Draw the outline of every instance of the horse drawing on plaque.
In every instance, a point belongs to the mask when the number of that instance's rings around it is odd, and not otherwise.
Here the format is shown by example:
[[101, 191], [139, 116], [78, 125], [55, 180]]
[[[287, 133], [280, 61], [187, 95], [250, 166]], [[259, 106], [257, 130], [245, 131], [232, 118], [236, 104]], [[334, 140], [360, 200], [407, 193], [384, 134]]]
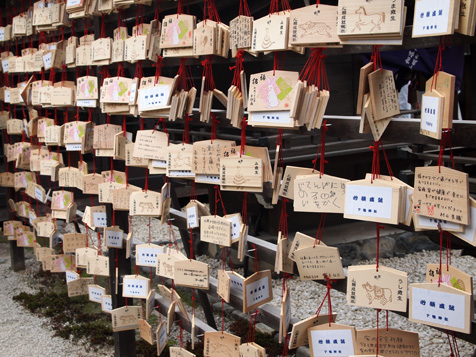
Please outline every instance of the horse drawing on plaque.
[[365, 7], [361, 6], [354, 12], [359, 15], [359, 21], [356, 22], [352, 34], [357, 29], [360, 31], [363, 27], [369, 25], [373, 25], [370, 31], [371, 33], [376, 29], [381, 30], [381, 24], [385, 22], [385, 12], [373, 13], [367, 13]]

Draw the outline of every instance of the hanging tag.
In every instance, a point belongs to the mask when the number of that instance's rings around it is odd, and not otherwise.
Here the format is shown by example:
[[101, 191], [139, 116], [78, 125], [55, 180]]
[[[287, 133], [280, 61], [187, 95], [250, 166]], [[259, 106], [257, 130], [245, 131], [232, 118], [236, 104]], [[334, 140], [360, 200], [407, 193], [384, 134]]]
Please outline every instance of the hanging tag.
[[143, 319], [139, 319], [139, 326], [140, 338], [144, 339], [147, 342], [151, 345], [155, 344], [154, 343], [152, 328], [150, 324], [145, 320]]
[[435, 139], [441, 139], [441, 135], [443, 126], [443, 120], [445, 101], [445, 97], [441, 94], [435, 90], [423, 94], [422, 98], [421, 115], [421, 119], [420, 134], [431, 137]]
[[[409, 356], [411, 355], [420, 356], [419, 336], [418, 333], [391, 328], [381, 328], [379, 329], [365, 329], [356, 331], [356, 342], [357, 350], [366, 352], [370, 356], [375, 356], [376, 352], [376, 343], [370, 341], [376, 341], [378, 335], [379, 345], [379, 350], [386, 353], [386, 355], [391, 356], [405, 355]], [[397, 344], [390, 342], [399, 340], [406, 342], [403, 344]]]
[[243, 313], [246, 313], [272, 300], [273, 298], [273, 294], [271, 280], [271, 270], [266, 270], [255, 273], [243, 281]]
[[[468, 174], [445, 167], [433, 166], [435, 167], [417, 167], [415, 171], [415, 186], [413, 196], [413, 212], [429, 217], [448, 221], [466, 225], [469, 223], [469, 213]], [[432, 192], [432, 195], [428, 195], [427, 192]]]
[[421, 283], [419, 284], [410, 284], [409, 319], [411, 321], [441, 328], [448, 330], [466, 333], [470, 333], [471, 329], [471, 322], [473, 314], [472, 299], [472, 294], [460, 290], [443, 284], [439, 285], [430, 283]]
[[454, 235], [463, 240], [474, 246], [476, 246], [476, 200], [474, 200], [471, 196], [470, 199], [469, 220], [470, 224], [464, 226], [463, 225], [464, 229], [461, 233], [454, 233]]
[[166, 253], [162, 247], [154, 244], [141, 244], [136, 246], [136, 265], [138, 266], [157, 267], [157, 258], [158, 254]]
[[90, 258], [94, 258], [97, 257], [97, 250], [94, 248], [77, 248], [75, 252], [76, 263], [76, 267], [79, 268], [87, 268], [88, 262]]
[[270, 14], [253, 21], [253, 34], [251, 50], [257, 52], [287, 50], [288, 44], [289, 18], [288, 14]]
[[166, 347], [168, 339], [167, 331], [165, 322], [161, 322], [157, 328], [156, 331], [157, 351], [157, 355], [160, 356], [165, 347]]
[[102, 297], [105, 293], [105, 289], [98, 285], [96, 285], [90, 284], [89, 286], [88, 284], [89, 300], [90, 301], [100, 303], [102, 302]]
[[224, 354], [230, 357], [240, 357], [239, 347], [241, 341], [239, 337], [233, 335], [226, 332], [219, 331], [215, 332], [204, 332], [204, 357], [211, 357], [218, 356]]
[[231, 222], [226, 219], [221, 217], [207, 216], [202, 216], [200, 220], [200, 239], [201, 241], [229, 247], [231, 246]]
[[[329, 315], [320, 315], [318, 316], [314, 315], [293, 324], [292, 330], [290, 336], [288, 349], [294, 349], [304, 345], [308, 345], [308, 334], [307, 332], [309, 328], [320, 325], [329, 325]], [[333, 313], [333, 321], [335, 321], [337, 315]]]
[[341, 259], [338, 248], [319, 245], [316, 245], [312, 247], [298, 249], [294, 253], [295, 260], [299, 271], [300, 278], [303, 280], [323, 280], [326, 276], [331, 279], [345, 279], [345, 275], [343, 269]]
[[186, 260], [176, 261], [174, 263], [174, 281], [177, 286], [184, 286], [192, 288], [202, 289], [209, 290], [209, 265], [195, 260]]
[[71, 233], [73, 234], [64, 234], [63, 237], [63, 249], [64, 253], [75, 253], [76, 249], [86, 247], [88, 238], [87, 234], [75, 233]]
[[193, 46], [193, 35], [196, 22], [196, 16], [181, 14], [166, 15], [162, 21], [161, 36], [160, 47], [164, 49], [191, 47]]
[[124, 234], [123, 230], [117, 227], [109, 227], [104, 229], [104, 234], [106, 247], [111, 248], [115, 248], [122, 249], [123, 245], [123, 234]]
[[134, 192], [130, 195], [130, 216], [144, 216], [157, 217], [162, 214], [162, 194], [148, 190], [147, 192], [138, 191]]
[[280, 322], [279, 343], [283, 343], [283, 339], [285, 339], [287, 334], [291, 318], [291, 305], [290, 290], [288, 286], [285, 291], [281, 303], [280, 318]]
[[[472, 293], [472, 276], [450, 265], [449, 264], [449, 268], [443, 264], [442, 267], [441, 283], [466, 292]], [[431, 283], [438, 284], [439, 278], [439, 264], [427, 264], [426, 273], [426, 282]]]
[[93, 275], [105, 276], [109, 277], [109, 258], [104, 256], [98, 256], [96, 257], [90, 257], [87, 262], [87, 273]]
[[170, 334], [171, 330], [172, 330], [173, 324], [175, 320], [175, 310], [176, 302], [174, 301], [173, 300], [169, 306], [169, 308], [167, 314], [167, 334]]
[[237, 191], [262, 192], [263, 188], [263, 172], [262, 161], [257, 158], [243, 156], [241, 157], [231, 157], [227, 158], [223, 157], [220, 160], [220, 189], [227, 191]]
[[139, 275], [128, 275], [123, 277], [123, 297], [146, 299], [149, 293], [149, 279]]
[[[296, 232], [296, 233], [289, 251], [289, 257], [292, 261], [296, 261], [295, 254], [295, 252], [299, 249], [301, 249], [314, 246], [315, 242], [315, 238], [309, 236], [299, 232]], [[326, 246], [322, 241], [320, 245]]]
[[182, 253], [174, 251], [174, 254], [164, 253], [157, 254], [157, 259], [156, 274], [170, 279], [174, 279], [174, 263], [179, 260], [186, 260], [187, 258]]
[[68, 297], [72, 297], [84, 295], [88, 295], [89, 294], [88, 287], [91, 283], [92, 285], [94, 280], [93, 278], [79, 278], [81, 279], [74, 280], [68, 283], [67, 282], [68, 293]]
[[217, 294], [224, 300], [228, 303], [230, 302], [230, 287], [231, 281], [229, 275], [223, 270], [218, 270]]
[[139, 328], [139, 319], [143, 319], [142, 310], [141, 306], [125, 306], [112, 310], [111, 313], [113, 331], [116, 332], [130, 330], [134, 330]]
[[196, 202], [192, 201], [191, 200], [187, 206], [185, 206], [185, 210], [187, 219], [187, 227], [188, 229], [192, 228], [197, 228], [199, 227], [199, 223], [198, 206]]
[[101, 298], [101, 309], [103, 312], [108, 313], [110, 314], [113, 309], [112, 306], [112, 299], [111, 295], [102, 295]]
[[374, 116], [376, 121], [391, 117], [400, 114], [399, 104], [397, 92], [394, 81], [393, 72], [389, 70], [377, 69], [377, 70], [368, 75], [370, 94], [370, 99]]
[[[354, 327], [332, 323], [330, 327], [329, 324], [324, 324], [309, 328], [308, 331], [308, 338], [311, 355], [316, 356], [347, 356], [354, 355], [357, 350], [355, 340], [356, 333]], [[326, 343], [320, 343], [324, 341]]]
[[146, 312], [145, 319], [149, 319], [149, 318], [152, 314], [153, 311], [155, 311], [156, 302], [155, 299], [155, 290], [153, 289], [152, 288], [147, 296], [145, 304], [146, 308]]
[[415, 4], [412, 38], [434, 36], [440, 36], [453, 34], [454, 30], [457, 25], [459, 3], [456, 1], [447, 1], [443, 2], [436, 8], [434, 7], [435, 3], [428, 0], [417, 0]]
[[348, 271], [347, 289], [350, 293], [347, 296], [347, 303], [351, 305], [406, 312], [407, 306], [407, 273], [383, 266], [379, 266], [377, 271], [375, 265], [367, 265], [365, 266], [349, 266]]

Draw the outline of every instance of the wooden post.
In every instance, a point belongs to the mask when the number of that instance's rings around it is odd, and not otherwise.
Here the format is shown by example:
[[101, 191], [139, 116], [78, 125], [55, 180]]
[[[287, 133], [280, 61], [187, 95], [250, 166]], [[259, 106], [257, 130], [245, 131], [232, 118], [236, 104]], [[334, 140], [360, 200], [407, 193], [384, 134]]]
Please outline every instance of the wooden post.
[[22, 247], [18, 247], [17, 245], [17, 241], [9, 241], [10, 245], [11, 269], [15, 272], [25, 270], [25, 261], [24, 248]]
[[[125, 275], [131, 274], [131, 258], [126, 259], [126, 248], [121, 249], [109, 248], [109, 255], [110, 283], [113, 309], [115, 309], [126, 305], [126, 299], [127, 301], [127, 305], [133, 305], [133, 299], [127, 299], [122, 296], [122, 277]], [[115, 356], [119, 356], [132, 357], [136, 356], [136, 351], [135, 330], [126, 330], [128, 331], [115, 332], [114, 334]], [[115, 215], [116, 223], [126, 234], [128, 231], [128, 212], [122, 211], [116, 211]], [[117, 295], [116, 292], [116, 263], [117, 265], [117, 274], [118, 278]], [[111, 211], [111, 215], [107, 214], [110, 218], [112, 215], [112, 209], [110, 204], [107, 204], [108, 211]]]

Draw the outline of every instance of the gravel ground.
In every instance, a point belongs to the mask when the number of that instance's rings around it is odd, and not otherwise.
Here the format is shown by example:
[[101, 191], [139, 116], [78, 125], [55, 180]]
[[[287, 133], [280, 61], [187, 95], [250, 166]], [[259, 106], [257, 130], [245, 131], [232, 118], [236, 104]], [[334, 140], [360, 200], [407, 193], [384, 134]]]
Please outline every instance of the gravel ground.
[[[42, 356], [54, 354], [76, 356], [113, 355], [111, 350], [87, 353], [82, 343], [76, 343], [53, 336], [53, 331], [49, 328], [47, 320], [31, 314], [13, 301], [12, 297], [22, 291], [34, 293], [35, 285], [31, 275], [39, 268], [32, 255], [27, 256], [27, 269], [23, 272], [13, 273], [10, 267], [8, 244], [0, 244], [0, 296], [3, 297], [4, 307], [0, 312], [0, 339], [2, 348], [0, 356]], [[389, 327], [418, 332], [420, 336], [421, 356], [441, 356], [450, 354], [446, 334], [427, 326], [410, 322], [405, 318], [389, 312]], [[296, 277], [288, 282], [291, 290], [292, 316], [302, 319], [314, 314], [326, 292], [326, 287], [311, 281], [302, 281]], [[439, 262], [439, 251], [412, 253], [402, 258], [381, 259], [379, 264], [408, 272], [409, 283], [425, 282], [425, 271], [427, 263]], [[345, 295], [336, 291], [332, 291], [332, 299], [333, 311], [338, 313], [337, 322], [354, 326], [359, 329], [376, 327], [376, 313], [370, 309], [347, 306]], [[471, 257], [461, 257], [459, 251], [453, 251], [452, 265], [467, 272], [476, 272], [476, 259]], [[148, 220], [143, 218], [134, 218], [132, 222], [134, 233], [134, 238], [145, 242], [149, 240]], [[170, 238], [168, 225], [162, 225], [156, 220], [151, 221], [151, 236], [153, 241], [166, 241]], [[460, 356], [472, 357], [476, 346], [458, 339]], [[282, 279], [273, 280], [274, 305], [279, 307], [282, 289]], [[216, 269], [221, 268], [221, 262], [201, 255], [197, 260], [209, 262], [211, 275], [216, 277]], [[199, 306], [196, 310], [196, 318], [206, 321], [203, 311]], [[179, 327], [175, 326], [170, 338], [178, 340]], [[225, 315], [225, 330], [233, 322], [232, 318]], [[221, 313], [216, 312], [215, 317], [217, 325], [221, 328]], [[385, 323], [385, 316], [383, 312], [380, 318], [381, 324]], [[184, 331], [184, 341], [189, 340], [190, 335]], [[363, 261], [359, 264], [376, 264], [372, 261]], [[72, 225], [68, 225], [64, 231], [72, 231]], [[180, 238], [177, 230], [175, 230], [176, 239]], [[322, 313], [326, 312], [327, 304], [325, 304]], [[186, 305], [190, 314], [192, 309]], [[180, 241], [179, 248], [184, 249]], [[33, 352], [31, 346], [35, 346]]]
[[18, 357], [31, 356], [76, 356], [80, 357], [87, 356], [111, 356], [114, 352], [109, 349], [104, 349], [94, 352], [86, 352], [85, 346], [80, 342], [74, 342], [53, 336], [54, 332], [49, 326], [48, 319], [39, 317], [30, 313], [20, 305], [13, 301], [12, 297], [22, 292], [32, 293], [36, 291], [32, 277], [39, 267], [32, 254], [27, 251], [26, 258], [26, 271], [14, 273], [10, 267], [9, 245], [2, 243], [0, 247], [0, 299], [2, 303], [2, 309], [0, 309], [0, 356]]

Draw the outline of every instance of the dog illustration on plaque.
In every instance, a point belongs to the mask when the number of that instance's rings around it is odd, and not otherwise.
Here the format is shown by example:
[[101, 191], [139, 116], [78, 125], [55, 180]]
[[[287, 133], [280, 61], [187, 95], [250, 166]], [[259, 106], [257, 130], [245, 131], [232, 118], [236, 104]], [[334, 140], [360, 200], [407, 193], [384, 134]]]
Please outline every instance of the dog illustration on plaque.
[[352, 34], [356, 29], [361, 30], [365, 26], [370, 25], [374, 25], [369, 32], [373, 32], [376, 28], [377, 29], [381, 30], [380, 24], [385, 23], [385, 12], [373, 13], [368, 14], [365, 7], [361, 6], [354, 12], [359, 15], [359, 21], [356, 22]]
[[164, 268], [166, 274], [167, 273], [169, 275], [173, 275], [173, 265], [169, 264], [165, 262], [162, 263], [164, 264], [162, 264]]
[[330, 34], [331, 29], [327, 24], [323, 22], [308, 21], [299, 25], [299, 28], [305, 32], [301, 34], [301, 38], [308, 36], [316, 35], [327, 36], [329, 39], [331, 36], [331, 32]]
[[141, 212], [152, 212], [154, 208], [154, 205], [150, 202], [140, 202], [139, 205], [140, 209], [141, 207]]
[[371, 284], [367, 282], [368, 283], [362, 284], [362, 286], [366, 291], [366, 295], [369, 300], [369, 305], [370, 303], [371, 305], [374, 300], [379, 300], [381, 305], [384, 306], [388, 303], [386, 302], [392, 302], [392, 293], [391, 289], [387, 288], [382, 288], [376, 285], [371, 285]]
[[137, 318], [135, 316], [131, 315], [127, 315], [123, 316], [120, 316], [120, 320], [122, 325], [131, 324], [135, 324], [137, 322]]

